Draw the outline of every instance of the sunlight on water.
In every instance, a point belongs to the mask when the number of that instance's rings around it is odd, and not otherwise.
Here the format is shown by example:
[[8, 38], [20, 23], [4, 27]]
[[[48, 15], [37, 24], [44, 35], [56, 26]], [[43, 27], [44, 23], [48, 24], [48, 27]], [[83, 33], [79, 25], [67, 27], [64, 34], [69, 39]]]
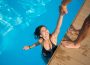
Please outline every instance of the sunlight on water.
[[4, 35], [4, 36], [10, 31], [13, 29], [13, 26], [9, 23], [1, 18], [0, 19], [0, 33]]
[[[17, 26], [22, 26], [22, 28], [27, 28], [25, 27], [30, 26], [30, 23], [34, 21], [32, 20], [35, 19], [35, 18], [40, 16], [46, 12], [46, 4], [47, 4], [52, 0], [0, 0], [0, 35], [3, 35], [1, 36], [0, 37], [4, 36], [5, 36]], [[3, 40], [0, 38], [0, 55], [1, 55], [5, 48], [8, 44], [9, 43], [5, 44], [3, 42], [3, 45], [1, 41]], [[19, 5], [16, 7], [14, 6]]]
[[[1, 31], [3, 35], [5, 35], [10, 31], [16, 26], [22, 24], [24, 24], [24, 28], [25, 26], [29, 26], [32, 20], [33, 17], [33, 19], [41, 15], [46, 12], [46, 6], [45, 5], [49, 3], [51, 0], [12, 0], [14, 1], [10, 0], [0, 0], [0, 33]], [[22, 13], [20, 13], [18, 9], [20, 9], [21, 6], [22, 8], [21, 9]], [[18, 5], [18, 7], [13, 7], [16, 5]], [[4, 29], [2, 31], [2, 27], [6, 29]], [[23, 10], [25, 11], [22, 11]]]

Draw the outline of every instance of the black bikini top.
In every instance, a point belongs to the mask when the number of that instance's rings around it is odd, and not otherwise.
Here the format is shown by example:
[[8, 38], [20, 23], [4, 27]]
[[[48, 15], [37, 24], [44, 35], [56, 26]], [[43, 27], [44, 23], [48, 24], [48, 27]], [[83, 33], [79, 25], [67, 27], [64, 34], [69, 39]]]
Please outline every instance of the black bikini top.
[[53, 49], [56, 45], [52, 43], [51, 39], [50, 41], [52, 45], [52, 49], [46, 50], [44, 47], [43, 45], [43, 50], [45, 51], [49, 51]]

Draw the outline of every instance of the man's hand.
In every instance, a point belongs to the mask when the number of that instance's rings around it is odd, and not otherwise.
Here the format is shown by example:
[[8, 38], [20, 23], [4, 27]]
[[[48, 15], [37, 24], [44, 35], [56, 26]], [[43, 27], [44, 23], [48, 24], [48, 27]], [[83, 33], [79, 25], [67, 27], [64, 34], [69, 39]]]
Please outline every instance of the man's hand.
[[63, 14], [67, 14], [68, 13], [67, 8], [67, 6], [65, 5], [61, 5], [60, 8], [60, 13]]
[[67, 9], [67, 5], [72, 1], [70, 0], [63, 0], [60, 7], [60, 13], [63, 14], [67, 14], [68, 13]]

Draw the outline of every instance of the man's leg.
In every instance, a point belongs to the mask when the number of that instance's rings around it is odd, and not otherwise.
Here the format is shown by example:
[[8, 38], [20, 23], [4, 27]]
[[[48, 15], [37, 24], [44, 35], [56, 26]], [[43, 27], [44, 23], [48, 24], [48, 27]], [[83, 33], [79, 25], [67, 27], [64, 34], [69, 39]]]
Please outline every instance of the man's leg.
[[78, 37], [76, 41], [76, 44], [80, 44], [80, 42], [84, 40], [87, 35], [90, 34], [89, 31], [90, 33], [90, 14], [85, 20], [81, 30]]
[[79, 35], [76, 41], [76, 43], [69, 41], [62, 41], [62, 45], [65, 47], [70, 48], [79, 48], [80, 47], [80, 43], [84, 40], [88, 33], [89, 35], [90, 33], [90, 14], [85, 20], [81, 30], [80, 31]]

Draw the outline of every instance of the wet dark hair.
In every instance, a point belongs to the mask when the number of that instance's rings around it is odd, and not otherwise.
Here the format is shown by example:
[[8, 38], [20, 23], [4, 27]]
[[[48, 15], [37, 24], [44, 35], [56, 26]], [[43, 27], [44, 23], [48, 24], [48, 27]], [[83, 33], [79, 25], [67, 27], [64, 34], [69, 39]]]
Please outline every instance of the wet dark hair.
[[39, 39], [40, 37], [40, 31], [42, 27], [47, 27], [43, 25], [41, 25], [36, 28], [34, 33], [35, 39]]

